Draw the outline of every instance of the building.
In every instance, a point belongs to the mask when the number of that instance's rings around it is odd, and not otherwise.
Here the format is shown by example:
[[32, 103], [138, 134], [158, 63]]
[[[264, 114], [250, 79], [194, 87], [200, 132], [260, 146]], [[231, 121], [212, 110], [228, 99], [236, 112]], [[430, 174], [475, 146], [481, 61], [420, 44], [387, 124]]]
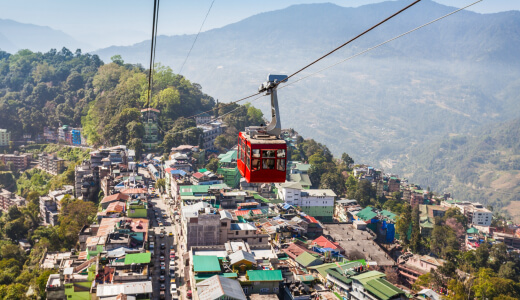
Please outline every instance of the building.
[[149, 149], [156, 147], [159, 143], [159, 137], [158, 118], [160, 111], [153, 108], [141, 109], [141, 120], [144, 125], [145, 133], [144, 137], [142, 141], [145, 147]]
[[17, 207], [24, 206], [26, 203], [25, 198], [24, 198], [4, 189], [0, 189], [0, 208], [3, 212], [7, 212], [8, 211], [10, 207], [15, 206], [19, 206]]
[[5, 129], [0, 129], [0, 147], [10, 146], [9, 145], [10, 140], [11, 142], [11, 133]]
[[218, 121], [216, 121], [211, 123], [202, 125], [197, 125], [197, 129], [198, 128], [202, 129], [203, 147], [206, 150], [216, 151], [217, 150], [214, 144], [215, 139], [225, 131], [226, 125], [225, 125]]
[[466, 216], [468, 220], [468, 224], [471, 224], [475, 226], [489, 227], [491, 225], [492, 217], [492, 212], [484, 207], [482, 204], [465, 201], [453, 201], [450, 204], [447, 200], [442, 203], [443, 206], [452, 207], [456, 207]]
[[334, 217], [337, 221], [342, 222], [351, 222], [351, 213], [350, 215], [351, 208], [360, 208], [360, 207], [355, 199], [341, 199], [336, 201], [334, 211]]
[[24, 170], [28, 168], [32, 158], [32, 155], [28, 153], [24, 153], [20, 154], [16, 150], [14, 154], [0, 154], [0, 161], [1, 161], [6, 165], [10, 162], [12, 162], [14, 166], [17, 170]]
[[39, 168], [53, 175], [58, 175], [62, 173], [65, 169], [65, 160], [60, 158], [58, 158], [56, 153], [52, 154], [42, 153], [38, 155], [39, 159]]
[[58, 215], [61, 210], [61, 201], [65, 195], [69, 195], [73, 196], [73, 186], [65, 185], [62, 189], [49, 192], [47, 196], [42, 196], [39, 198], [40, 214], [40, 218], [44, 225], [50, 225], [54, 226], [59, 224], [58, 219]]
[[291, 182], [288, 182], [278, 185], [278, 195], [286, 204], [297, 207], [303, 212], [323, 222], [332, 222], [333, 220], [335, 200], [336, 195], [331, 189], [310, 189], [304, 190], [300, 183]]
[[235, 300], [247, 300], [246, 296], [239, 282], [233, 279], [230, 279], [223, 276], [215, 275], [196, 284], [198, 296], [198, 300], [218, 300], [222, 299]]
[[75, 145], [81, 145], [83, 144], [82, 139], [83, 141], [82, 134], [82, 129], [80, 128], [74, 128], [71, 130], [72, 144]]
[[248, 270], [246, 273], [246, 280], [241, 281], [242, 289], [246, 295], [257, 294], [278, 294], [280, 291], [280, 286], [284, 279], [283, 278], [281, 270]]
[[220, 154], [218, 157], [219, 161], [219, 165], [218, 167], [217, 174], [223, 176], [224, 183], [226, 183], [229, 187], [233, 188], [237, 188], [239, 186], [240, 182], [241, 175], [237, 167], [237, 150], [231, 150], [224, 154]]
[[405, 294], [405, 292], [399, 289], [390, 283], [385, 278], [385, 274], [377, 271], [369, 271], [350, 277], [352, 284], [351, 282], [352, 289], [350, 292], [350, 299], [359, 300], [363, 299], [378, 300], [408, 299]]
[[439, 268], [444, 264], [444, 260], [436, 258], [426, 255], [420, 255], [408, 253], [405, 253], [398, 258], [398, 273], [401, 280], [404, 283], [409, 287], [413, 285], [419, 276], [430, 272]]

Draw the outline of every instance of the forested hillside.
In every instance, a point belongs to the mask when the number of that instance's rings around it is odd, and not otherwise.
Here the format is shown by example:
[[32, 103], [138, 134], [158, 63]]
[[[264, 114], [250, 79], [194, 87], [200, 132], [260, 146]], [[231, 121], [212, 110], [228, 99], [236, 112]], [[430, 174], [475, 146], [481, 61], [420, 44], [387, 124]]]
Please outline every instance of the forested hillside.
[[[5, 128], [11, 131], [13, 140], [21, 138], [23, 134], [30, 134], [34, 137], [42, 133], [45, 126], [56, 128], [64, 124], [74, 127], [82, 127], [91, 146], [126, 144], [134, 148], [141, 148], [141, 139], [144, 133], [144, 128], [140, 116], [140, 109], [147, 107], [148, 87], [148, 71], [139, 65], [125, 64], [121, 56], [114, 56], [112, 63], [104, 64], [97, 55], [83, 54], [78, 50], [74, 53], [65, 48], [58, 52], [53, 49], [46, 53], [32, 52], [24, 49], [13, 55], [0, 51], [0, 128]], [[154, 74], [150, 107], [160, 110], [159, 120], [160, 134], [164, 139], [163, 150], [187, 142], [198, 143], [201, 130], [191, 130], [183, 135], [175, 134], [179, 131], [194, 127], [195, 123], [194, 118], [188, 119], [184, 118], [215, 107], [215, 100], [202, 92], [201, 86], [173, 73], [171, 69], [158, 65]], [[249, 105], [241, 106], [236, 104], [219, 108], [220, 115], [235, 109], [233, 114], [225, 115], [223, 120], [230, 124], [229, 142], [237, 139], [230, 136], [238, 129], [250, 124], [258, 124], [262, 122], [262, 112]]]
[[465, 135], [452, 135], [438, 141], [415, 146], [407, 153], [399, 158], [399, 163], [391, 170], [408, 176], [415, 182], [430, 186], [434, 190], [439, 192], [446, 191], [451, 192], [456, 199], [478, 201], [499, 208], [507, 206], [511, 200], [519, 200], [520, 188], [520, 118], [515, 120], [498, 125], [485, 127]]

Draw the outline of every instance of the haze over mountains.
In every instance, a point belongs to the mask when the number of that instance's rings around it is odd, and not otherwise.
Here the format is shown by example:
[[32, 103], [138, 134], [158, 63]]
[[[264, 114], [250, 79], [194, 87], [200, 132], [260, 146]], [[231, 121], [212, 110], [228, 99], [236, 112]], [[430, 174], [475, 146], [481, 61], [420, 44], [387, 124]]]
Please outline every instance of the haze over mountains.
[[[520, 12], [514, 11], [492, 14], [480, 14], [462, 11], [441, 21], [388, 44], [376, 50], [280, 91], [283, 126], [296, 128], [303, 134], [317, 139], [329, 145], [336, 154], [345, 151], [352, 153], [358, 161], [372, 161], [394, 156], [413, 144], [436, 138], [451, 132], [464, 132], [477, 126], [518, 116], [520, 107], [516, 103], [516, 92], [519, 85], [517, 51], [520, 47]], [[205, 92], [223, 101], [234, 100], [253, 93], [268, 73], [290, 73], [330, 50], [404, 6], [403, 0], [363, 6], [356, 8], [345, 8], [330, 4], [297, 5], [281, 10], [256, 15], [234, 24], [201, 33], [182, 73], [191, 80], [201, 84]], [[443, 15], [456, 9], [428, 1], [424, 1], [340, 51], [305, 74], [310, 73]], [[184, 35], [158, 38], [156, 61], [172, 67], [177, 73], [195, 37]], [[148, 64], [149, 40], [129, 47], [110, 47], [96, 52], [105, 61], [115, 54], [121, 54], [126, 62]], [[266, 109], [267, 100], [259, 100], [254, 104]]]
[[[346, 151], [358, 162], [370, 162], [390, 172], [396, 163], [387, 159], [403, 159], [412, 147], [436, 147], [435, 141], [451, 134], [464, 134], [476, 129], [520, 117], [520, 107], [517, 96], [520, 85], [520, 73], [518, 53], [520, 46], [520, 12], [516, 11], [488, 14], [463, 11], [356, 58], [279, 91], [283, 127], [293, 127], [303, 135], [327, 144], [337, 156]], [[331, 4], [313, 4], [292, 6], [285, 9], [259, 14], [227, 26], [201, 33], [182, 72], [190, 80], [201, 84], [204, 92], [224, 102], [235, 100], [254, 93], [268, 73], [290, 74], [310, 62], [405, 6], [410, 1], [391, 1], [354, 8], [346, 8]], [[425, 0], [301, 74], [305, 76], [400, 34], [456, 10], [432, 1]], [[178, 72], [194, 40], [194, 35], [158, 37], [156, 61]], [[95, 52], [107, 63], [114, 54], [120, 54], [127, 63], [140, 63], [148, 67], [150, 40], [130, 46], [105, 48]], [[267, 112], [268, 98], [262, 98], [252, 103]], [[414, 173], [413, 168], [400, 166], [398, 170], [406, 170], [409, 175]], [[0, 48], [4, 49], [4, 42], [0, 41]]]
[[46, 52], [53, 48], [60, 50], [63, 46], [74, 52], [78, 48], [82, 49], [88, 46], [84, 43], [77, 40], [61, 31], [50, 28], [51, 27], [20, 23], [12, 20], [0, 19], [0, 50], [2, 50], [10, 53], [14, 53], [21, 49], [29, 49], [34, 52], [38, 51], [42, 52]]

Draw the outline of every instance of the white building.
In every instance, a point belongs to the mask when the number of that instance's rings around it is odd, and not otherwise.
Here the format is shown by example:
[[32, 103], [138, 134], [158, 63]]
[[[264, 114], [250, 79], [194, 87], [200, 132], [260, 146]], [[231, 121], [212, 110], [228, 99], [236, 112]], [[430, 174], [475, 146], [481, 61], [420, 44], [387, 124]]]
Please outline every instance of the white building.
[[212, 122], [212, 123], [205, 125], [198, 125], [197, 127], [203, 130], [202, 139], [203, 137], [203, 148], [207, 150], [216, 150], [214, 143], [215, 139], [225, 131], [226, 125], [225, 125], [220, 122]]
[[5, 129], [0, 129], [0, 146], [8, 146], [11, 136], [10, 132], [9, 132]]
[[304, 189], [300, 183], [292, 182], [286, 182], [278, 186], [278, 197], [283, 200], [287, 204], [298, 207], [306, 214], [324, 222], [332, 222], [336, 195], [331, 189]]
[[488, 227], [491, 226], [492, 216], [492, 212], [484, 207], [481, 203], [465, 202], [460, 202], [455, 204], [455, 205], [461, 212], [463, 214], [467, 217], [469, 223], [478, 226]]

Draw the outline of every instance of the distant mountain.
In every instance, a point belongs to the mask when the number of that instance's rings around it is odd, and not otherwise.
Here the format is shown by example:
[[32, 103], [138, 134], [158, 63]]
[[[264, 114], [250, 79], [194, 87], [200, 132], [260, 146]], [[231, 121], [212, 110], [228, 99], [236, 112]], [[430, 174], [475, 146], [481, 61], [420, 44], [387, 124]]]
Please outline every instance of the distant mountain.
[[14, 53], [21, 49], [28, 49], [35, 52], [46, 52], [53, 48], [59, 50], [63, 47], [66, 47], [73, 52], [77, 49], [85, 48], [86, 44], [76, 41], [75, 39], [59, 30], [55, 30], [49, 27], [20, 23], [12, 20], [0, 19], [0, 50], [2, 50], [10, 53]]
[[[302, 134], [327, 144], [336, 155], [348, 152], [358, 161], [377, 161], [397, 156], [414, 145], [452, 133], [463, 133], [482, 125], [520, 117], [520, 106], [516, 103], [520, 83], [519, 52], [520, 46], [520, 12], [513, 11], [493, 14], [482, 14], [463, 11], [373, 51], [279, 91], [283, 127], [295, 127]], [[356, 8], [341, 7], [331, 4], [313, 4], [292, 6], [285, 9], [256, 15], [231, 25], [201, 33], [182, 74], [201, 84], [205, 92], [223, 101], [231, 101], [255, 92], [268, 73], [291, 73], [405, 6], [410, 1], [390, 1]], [[306, 75], [441, 16], [456, 9], [425, 0], [301, 74]], [[194, 40], [194, 35], [158, 37], [156, 60], [178, 72]], [[94, 52], [106, 61], [114, 54], [121, 54], [126, 62], [147, 64], [149, 60], [149, 40], [127, 47], [111, 47]], [[253, 103], [267, 112], [267, 98]]]
[[497, 125], [484, 127], [464, 135], [452, 135], [436, 141], [415, 146], [399, 158], [399, 162], [391, 169], [406, 176], [414, 182], [421, 182], [424, 186], [429, 185], [434, 190], [452, 192], [454, 197], [461, 200], [471, 200], [491, 204], [499, 208], [503, 208], [508, 205], [511, 200], [520, 200], [520, 118]]

